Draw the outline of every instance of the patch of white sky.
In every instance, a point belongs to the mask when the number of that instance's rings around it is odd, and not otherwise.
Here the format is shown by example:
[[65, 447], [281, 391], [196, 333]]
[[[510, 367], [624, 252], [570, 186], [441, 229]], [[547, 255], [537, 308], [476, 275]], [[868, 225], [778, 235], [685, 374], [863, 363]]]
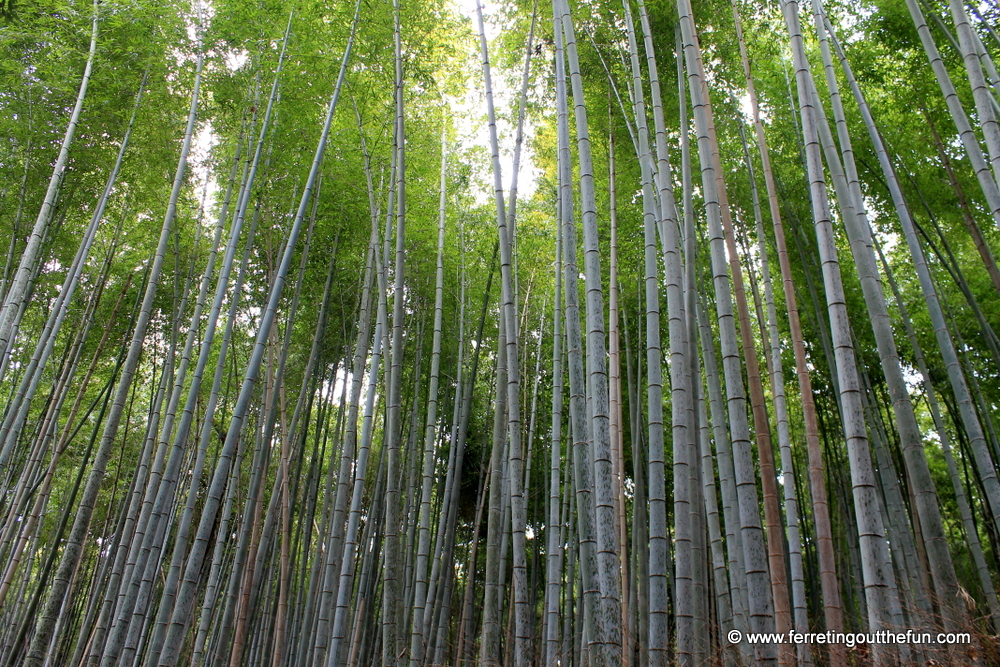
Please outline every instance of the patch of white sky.
[[838, 38], [847, 43], [851, 43], [856, 42], [865, 38], [865, 33], [860, 29], [860, 24], [868, 19], [875, 13], [876, 9], [873, 5], [866, 6], [859, 3], [857, 5], [833, 18], [832, 21], [836, 24], [838, 33]]
[[[209, 225], [214, 216], [209, 214], [214, 211], [219, 185], [214, 173], [211, 157], [212, 150], [220, 141], [210, 120], [203, 119], [195, 129], [188, 161], [188, 167], [193, 177], [196, 191], [206, 207], [202, 216], [202, 223]], [[201, 48], [201, 34], [210, 24], [215, 12], [214, 6], [211, 1], [193, 0], [190, 12], [186, 17], [186, 30], [188, 39], [193, 48], [187, 53], [175, 48], [174, 56], [179, 66], [185, 61], [193, 61], [196, 57], [197, 49]], [[224, 60], [227, 67], [235, 71], [246, 59], [238, 60], [239, 54], [227, 54]], [[199, 105], [202, 110], [207, 107], [209, 93], [203, 86], [200, 93]], [[205, 52], [206, 62], [212, 54]]]
[[[484, 28], [490, 51], [491, 79], [496, 117], [502, 179], [505, 192], [509, 194], [514, 165], [514, 147], [516, 136], [516, 110], [519, 100], [520, 90], [510, 85], [512, 78], [520, 81], [522, 69], [519, 65], [517, 72], [510, 72], [498, 67], [494, 51], [502, 29], [498, 19], [499, 3], [483, 5]], [[490, 139], [482, 70], [480, 66], [468, 76], [466, 88], [462, 96], [448, 100], [460, 148], [489, 147]], [[519, 198], [528, 198], [534, 193], [540, 172], [532, 160], [531, 138], [535, 130], [530, 118], [526, 116], [523, 125], [523, 139], [517, 185]], [[474, 38], [470, 43], [470, 62], [481, 63], [477, 13], [477, 0], [452, 0], [453, 11], [471, 20]], [[484, 205], [493, 199], [492, 177], [484, 185], [473, 193], [477, 204]], [[512, 108], [514, 113], [503, 113]]]
[[211, 157], [212, 150], [218, 144], [219, 140], [210, 120], [199, 126], [193, 139], [191, 153], [189, 159], [189, 165], [196, 184], [196, 191], [200, 192], [206, 207], [203, 218], [203, 224], [209, 224], [213, 217], [208, 214], [214, 209], [213, 204], [216, 200], [216, 196], [219, 190], [219, 185], [214, 173]]
[[[339, 405], [343, 402], [354, 374], [344, 366], [338, 366], [335, 377], [332, 380], [324, 379], [321, 390], [321, 394], [324, 399], [334, 405]], [[363, 386], [367, 384], [368, 376], [365, 372], [363, 379]]]

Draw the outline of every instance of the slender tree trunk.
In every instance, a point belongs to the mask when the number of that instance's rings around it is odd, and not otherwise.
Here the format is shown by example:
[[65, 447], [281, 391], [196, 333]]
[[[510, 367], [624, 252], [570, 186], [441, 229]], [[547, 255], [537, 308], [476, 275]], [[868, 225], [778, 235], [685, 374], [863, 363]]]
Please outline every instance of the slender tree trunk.
[[[560, 484], [561, 476], [563, 403], [562, 330], [561, 316], [562, 300], [562, 243], [556, 242], [554, 309], [553, 313], [552, 390], [552, 417], [550, 447], [549, 506], [548, 522], [546, 528], [546, 593], [545, 602], [547, 631], [546, 638], [545, 667], [556, 667], [561, 664], [559, 609], [562, 573], [564, 544], [562, 540], [562, 523], [560, 519]], [[556, 239], [560, 238], [561, 215], [556, 215]]]
[[[698, 138], [699, 153], [702, 166], [704, 196], [708, 213], [713, 278], [726, 384], [745, 566], [748, 589], [750, 629], [755, 632], [772, 632], [775, 621], [770, 579], [777, 575], [773, 570], [769, 573], [760, 519], [746, 410], [746, 402], [732, 309], [732, 297], [724, 255], [725, 244], [718, 176], [715, 171], [709, 127], [711, 123], [700, 72], [698, 50], [690, 4], [685, 0], [680, 0], [678, 4], [690, 90]], [[758, 644], [754, 647], [758, 661], [771, 665], [778, 656], [774, 644]], [[753, 349], [745, 351], [748, 359], [752, 357]]]
[[[873, 467], [863, 420], [857, 364], [849, 332], [845, 301], [820, 160], [820, 149], [806, 62], [798, 16], [798, 3], [794, 0], [784, 0], [782, 8], [792, 44], [807, 162], [814, 221], [821, 260], [840, 388], [844, 434], [847, 441], [858, 534], [860, 538], [863, 574], [869, 631], [892, 629], [892, 620], [889, 613], [893, 603], [889, 585], [891, 569], [879, 507]], [[892, 646], [873, 644], [873, 656], [877, 664], [891, 664], [896, 653]]]
[[656, 253], [657, 215], [653, 192], [652, 158], [650, 154], [647, 119], [638, 52], [630, 7], [624, 3], [631, 58], [634, 106], [643, 195], [644, 291], [647, 379], [646, 391], [647, 409], [649, 492], [649, 533], [648, 538], [649, 568], [648, 577], [642, 577], [639, 586], [649, 592], [648, 656], [653, 667], [661, 667], [667, 663], [668, 637], [668, 548], [664, 450], [660, 315], [660, 302]]
[[17, 268], [4, 294], [3, 303], [0, 309], [0, 357], [5, 361], [2, 368], [6, 368], [6, 360], [10, 353], [27, 294], [31, 288], [30, 284], [34, 266], [38, 260], [43, 239], [48, 233], [57, 199], [67, 168], [67, 161], [90, 81], [96, 51], [98, 31], [99, 2], [94, 0], [91, 27], [91, 36], [87, 60], [76, 99], [41, 207]]

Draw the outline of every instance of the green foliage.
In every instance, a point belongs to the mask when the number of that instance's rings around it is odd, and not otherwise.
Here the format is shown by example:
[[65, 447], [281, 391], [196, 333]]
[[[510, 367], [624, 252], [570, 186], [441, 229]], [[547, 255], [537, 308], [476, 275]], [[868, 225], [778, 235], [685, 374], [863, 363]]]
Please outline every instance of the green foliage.
[[[120, 146], [142, 80], [147, 80], [124, 164], [70, 311], [77, 317], [93, 307], [95, 324], [85, 335], [75, 323], [62, 329], [42, 385], [51, 391], [72, 362], [80, 366], [56, 431], [78, 429], [54, 469], [50, 507], [67, 506], [92, 437], [101, 430], [98, 415], [132, 322], [164, 214], [189, 106], [197, 54], [206, 58], [197, 134], [144, 355], [90, 533], [108, 538], [139, 461], [161, 374], [174, 363], [194, 309], [194, 292], [181, 310], [184, 287], [196, 291], [209, 254], [207, 247], [237, 149], [241, 152], [230, 210], [233, 216], [248, 158], [253, 154], [290, 13], [291, 29], [278, 100], [246, 216], [257, 228], [249, 248], [245, 229], [235, 257], [249, 256], [215, 430], [224, 434], [266, 297], [303, 187], [351, 28], [354, 2], [217, 0], [201, 9], [171, 0], [109, 0], [98, 4], [99, 31], [93, 75], [35, 282], [1, 392], [11, 396], [48, 316]], [[500, 274], [486, 292], [496, 238], [489, 153], [475, 132], [485, 117], [476, 29], [445, 0], [401, 1], [406, 149], [406, 271], [403, 406], [423, 405], [434, 285], [442, 134], [448, 139], [441, 414], [450, 421], [458, 363], [458, 314], [465, 270], [465, 370], [467, 374], [481, 313], [485, 314], [463, 476], [459, 481], [459, 534], [471, 540], [479, 482], [490, 462]], [[296, 320], [288, 323], [294, 286], [285, 287], [275, 341], [291, 326], [283, 427], [302, 388], [322, 387], [310, 409], [300, 465], [319, 481], [339, 469], [340, 436], [325, 440], [343, 420], [339, 395], [354, 349], [371, 225], [379, 229], [378, 257], [396, 211], [390, 210], [395, 111], [392, 2], [363, 0], [361, 25], [322, 165]], [[1000, 362], [992, 352], [992, 332], [1000, 331], [1000, 301], [965, 226], [974, 219], [992, 249], [1000, 248], [1000, 239], [902, 0], [840, 1], [826, 6], [879, 125], [928, 255], [984, 416], [1000, 405]], [[82, 0], [0, 1], [0, 259], [6, 286], [41, 204], [87, 60], [93, 5]], [[795, 83], [778, 2], [738, 1], [772, 159], [822, 427], [840, 545], [853, 527], [825, 303], [802, 151]], [[516, 268], [521, 312], [522, 396], [528, 402], [536, 352], [541, 354], [540, 407], [550, 402], [557, 173], [551, 5], [515, 0], [489, 7], [497, 32], [490, 45], [496, 76], [511, 93], [500, 111], [502, 130], [512, 136], [529, 25], [537, 11], [527, 98], [528, 139], [536, 181], [518, 203]], [[581, 0], [573, 6], [590, 125], [605, 289], [609, 231], [608, 152], [615, 142], [621, 304], [631, 356], [642, 359], [643, 216], [639, 161], [627, 127], [634, 124], [624, 12], [618, 1]], [[700, 0], [695, 7], [727, 190], [737, 232], [746, 243], [745, 272], [759, 272], [757, 243], [769, 249], [782, 341], [790, 340], [772, 233], [758, 240], [740, 129], [746, 130], [766, 231], [771, 229], [759, 158], [756, 154], [730, 0]], [[943, 401], [952, 401], [930, 320], [877, 158], [843, 76], [838, 75], [869, 217], [904, 296]], [[677, 81], [674, 2], [647, 1], [662, 92], [674, 191], [681, 200], [679, 138], [691, 125], [679, 110], [688, 81]], [[919, 386], [910, 387], [962, 585], [978, 587], [947, 469]], [[844, 233], [836, 239], [860, 365], [869, 372], [878, 409], [889, 415], [871, 327]], [[692, 140], [693, 203], [698, 237], [698, 281], [707, 285], [708, 252], [697, 148]], [[961, 58], [934, 25], [933, 30], [966, 110], [975, 109]], [[545, 487], [548, 420], [537, 419], [531, 491]], [[328, 277], [332, 292], [314, 379], [305, 372]], [[792, 400], [790, 425], [799, 477], [806, 467], [802, 413]], [[268, 392], [262, 381], [244, 434], [249, 452], [266, 417], [261, 406]], [[808, 29], [805, 43], [828, 115], [832, 118], [815, 35]], [[35, 398], [23, 442], [35, 439], [52, 402]], [[37, 542], [54, 545], [60, 517], [52, 510], [44, 515]], [[789, 344], [780, 353], [788, 395], [798, 391]], [[545, 502], [530, 496], [528, 521], [540, 535]], [[904, 370], [915, 378], [916, 359], [899, 336]], [[625, 416], [625, 443], [641, 442], [638, 434]], [[975, 508], [981, 505], [980, 491], [964, 468]], [[251, 474], [249, 453], [238, 476], [243, 490]], [[807, 511], [804, 521], [808, 551], [815, 534]], [[630, 485], [635, 474], [630, 443], [625, 466]], [[754, 334], [762, 358], [766, 346], [759, 322]], [[375, 429], [380, 443], [384, 407], [378, 406]], [[24, 444], [11, 465], [24, 466], [28, 455]], [[945, 2], [931, 3], [950, 28]], [[296, 272], [306, 245], [300, 240], [292, 266]], [[980, 29], [991, 56], [1000, 48]], [[211, 461], [222, 444], [216, 436], [208, 452]], [[956, 447], [960, 463], [971, 465], [967, 451]], [[80, 410], [67, 418], [68, 405], [79, 398]], [[273, 454], [266, 494], [277, 474]], [[812, 23], [809, 8], [802, 2], [803, 25]]]

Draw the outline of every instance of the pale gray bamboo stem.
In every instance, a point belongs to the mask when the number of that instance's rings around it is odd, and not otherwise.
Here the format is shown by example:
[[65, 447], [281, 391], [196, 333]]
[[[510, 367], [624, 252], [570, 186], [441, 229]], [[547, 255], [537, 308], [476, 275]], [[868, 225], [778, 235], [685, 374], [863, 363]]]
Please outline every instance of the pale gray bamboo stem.
[[[761, 633], [773, 632], [775, 620], [767, 553], [761, 521], [746, 409], [746, 400], [742, 374], [725, 252], [725, 242], [722, 224], [719, 188], [713, 164], [708, 112], [701, 79], [691, 6], [687, 0], [678, 0], [687, 72], [698, 140], [699, 155], [702, 166], [702, 184], [709, 226], [711, 262], [722, 351], [729, 419], [747, 586], [751, 631]], [[774, 644], [763, 643], [754, 645], [757, 660], [763, 664], [774, 664], [778, 656]]]
[[[889, 611], [892, 607], [892, 595], [889, 589], [891, 570], [882, 518], [880, 514], [876, 483], [863, 416], [860, 394], [861, 390], [854, 350], [849, 331], [847, 311], [822, 168], [813, 97], [810, 93], [809, 72], [804, 50], [796, 0], [783, 0], [782, 10], [791, 40], [798, 91], [814, 225], [816, 231], [835, 353], [835, 363], [839, 380], [844, 433], [847, 443], [858, 532], [861, 548], [864, 590], [867, 604], [868, 628], [872, 631], [891, 629], [893, 624]], [[891, 645], [873, 645], [873, 654], [876, 664], [891, 664], [897, 652]]]
[[6, 360], [10, 353], [23, 308], [22, 303], [30, 288], [29, 284], [42, 242], [48, 231], [60, 189], [65, 175], [67, 161], [86, 95], [92, 72], [96, 52], [99, 18], [99, 0], [94, 0], [92, 12], [91, 33], [88, 55], [75, 104], [68, 123], [40, 210], [11, 282], [4, 295], [3, 304], [0, 308], [0, 358], [4, 359], [3, 369], [7, 368]]

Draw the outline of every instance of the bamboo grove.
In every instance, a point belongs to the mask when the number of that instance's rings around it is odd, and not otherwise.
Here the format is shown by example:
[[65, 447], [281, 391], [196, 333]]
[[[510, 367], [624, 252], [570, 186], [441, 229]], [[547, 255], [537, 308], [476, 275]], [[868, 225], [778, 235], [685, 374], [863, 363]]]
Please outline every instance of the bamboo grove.
[[[0, 667], [222, 666], [389, 667], [1000, 664], [1000, 409], [1000, 135], [1000, 5], [949, 0], [561, 0], [460, 5], [438, 1], [10, 0], [0, 3], [0, 625]], [[840, 633], [841, 640], [791, 639], [797, 633]]]

